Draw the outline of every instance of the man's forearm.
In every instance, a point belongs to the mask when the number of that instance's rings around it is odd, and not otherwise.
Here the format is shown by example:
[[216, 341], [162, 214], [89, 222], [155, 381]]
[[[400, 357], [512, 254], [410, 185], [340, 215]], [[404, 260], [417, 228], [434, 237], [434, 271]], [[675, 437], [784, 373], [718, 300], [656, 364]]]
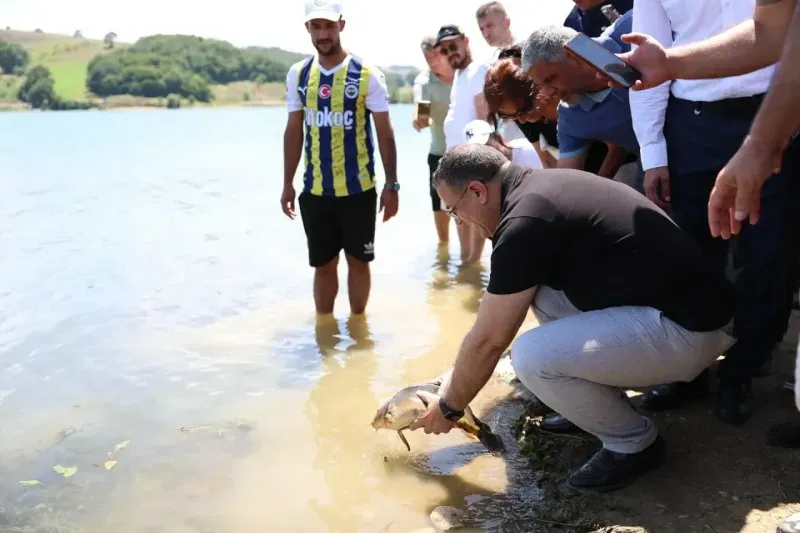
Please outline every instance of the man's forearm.
[[303, 145], [302, 132], [296, 132], [291, 128], [287, 128], [284, 134], [284, 186], [291, 186], [299, 163], [301, 158]]
[[759, 0], [753, 19], [743, 22], [735, 27], [706, 40], [679, 47], [668, 49], [669, 66], [672, 79], [697, 79], [720, 78], [746, 74], [776, 63], [779, 59], [789, 20], [796, 0]]
[[800, 10], [796, 10], [792, 18], [779, 66], [773, 79], [772, 84], [763, 102], [751, 127], [750, 137], [771, 148], [783, 148], [784, 143], [800, 128], [800, 70], [798, 66], [800, 62]]
[[454, 369], [449, 379], [442, 387], [441, 394], [449, 407], [456, 410], [462, 410], [474, 399], [490, 378], [505, 348], [497, 345], [473, 330], [465, 336], [454, 365]]
[[397, 160], [396, 145], [394, 135], [390, 133], [390, 135], [379, 136], [378, 141], [380, 151], [386, 180], [386, 183], [392, 184], [397, 182]]
[[606, 143], [608, 147], [607, 153], [596, 175], [607, 178], [613, 178], [616, 173], [619, 169], [627, 153], [624, 149], [617, 145], [612, 143]]

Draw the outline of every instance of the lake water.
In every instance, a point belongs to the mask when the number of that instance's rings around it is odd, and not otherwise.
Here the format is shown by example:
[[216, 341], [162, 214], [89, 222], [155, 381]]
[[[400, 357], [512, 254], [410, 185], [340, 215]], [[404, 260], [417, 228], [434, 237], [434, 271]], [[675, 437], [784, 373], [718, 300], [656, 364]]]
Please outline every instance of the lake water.
[[[522, 460], [512, 453], [506, 460], [489, 455], [460, 432], [438, 437], [409, 432], [410, 453], [394, 432], [373, 430], [369, 425], [379, 404], [403, 387], [435, 376], [450, 368], [463, 335], [471, 325], [489, 272], [460, 269], [454, 228], [450, 259], [437, 252], [427, 187], [428, 134], [412, 130], [410, 106], [394, 106], [391, 113], [397, 136], [401, 190], [399, 216], [377, 228], [372, 294], [365, 323], [351, 320], [345, 290], [340, 290], [333, 324], [316, 324], [302, 223], [281, 214], [283, 108], [0, 114], [0, 531], [153, 533], [214, 532], [408, 532], [430, 526], [428, 515], [436, 505], [472, 506], [476, 526], [511, 528], [526, 498], [534, 497]], [[491, 407], [511, 389], [497, 379], [478, 398], [476, 411], [495, 427], [501, 409]], [[57, 465], [78, 470], [67, 478], [52, 470]], [[489, 244], [482, 263], [488, 267]]]

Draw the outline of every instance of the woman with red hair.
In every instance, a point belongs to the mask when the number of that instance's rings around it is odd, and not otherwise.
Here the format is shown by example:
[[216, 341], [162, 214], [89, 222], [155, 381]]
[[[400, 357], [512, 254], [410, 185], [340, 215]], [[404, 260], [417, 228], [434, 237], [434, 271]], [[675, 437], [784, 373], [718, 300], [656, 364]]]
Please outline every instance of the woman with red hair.
[[[496, 62], [490, 66], [485, 78], [484, 93], [489, 110], [487, 121], [496, 126], [500, 120], [513, 120], [536, 150], [545, 168], [555, 168], [557, 164], [556, 156], [549, 149], [558, 149], [557, 128], [558, 108], [559, 100], [539, 92], [533, 82], [521, 68], [521, 47], [513, 46], [502, 50]], [[598, 174], [608, 150], [604, 142], [596, 142], [591, 145], [584, 170]]]

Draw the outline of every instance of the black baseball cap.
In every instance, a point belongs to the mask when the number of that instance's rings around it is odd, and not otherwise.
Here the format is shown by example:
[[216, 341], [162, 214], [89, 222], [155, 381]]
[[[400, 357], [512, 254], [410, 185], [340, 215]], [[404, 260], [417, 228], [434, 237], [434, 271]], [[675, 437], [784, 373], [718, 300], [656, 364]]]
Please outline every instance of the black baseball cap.
[[437, 35], [436, 41], [436, 45], [439, 45], [443, 41], [455, 39], [464, 35], [460, 28], [456, 25], [445, 25], [440, 28]]

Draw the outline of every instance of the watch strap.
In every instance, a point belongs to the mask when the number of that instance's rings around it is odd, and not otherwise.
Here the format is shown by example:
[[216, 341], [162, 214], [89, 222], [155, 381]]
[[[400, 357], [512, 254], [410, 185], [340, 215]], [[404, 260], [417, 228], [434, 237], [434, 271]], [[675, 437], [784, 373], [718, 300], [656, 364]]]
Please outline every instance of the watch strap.
[[457, 421], [464, 416], [464, 411], [457, 411], [449, 407], [441, 395], [439, 398], [439, 406], [445, 418], [454, 422]]

